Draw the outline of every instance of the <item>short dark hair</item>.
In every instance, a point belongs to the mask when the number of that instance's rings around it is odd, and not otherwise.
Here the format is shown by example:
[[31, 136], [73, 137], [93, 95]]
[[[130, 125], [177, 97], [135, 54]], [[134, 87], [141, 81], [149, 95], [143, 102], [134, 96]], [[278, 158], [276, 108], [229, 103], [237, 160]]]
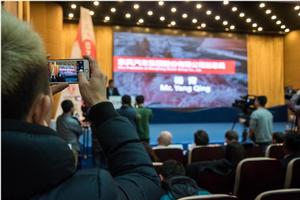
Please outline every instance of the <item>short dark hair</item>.
[[206, 131], [204, 130], [197, 130], [194, 134], [194, 143], [197, 145], [207, 145], [209, 142], [209, 137]]
[[64, 113], [67, 113], [71, 111], [71, 110], [74, 106], [73, 102], [70, 100], [65, 100], [61, 103], [61, 107]]
[[236, 140], [237, 142], [239, 140], [239, 136], [237, 132], [234, 130], [228, 130], [225, 134], [225, 138], [226, 138], [230, 141]]
[[110, 84], [114, 82], [114, 81], [115, 80], [111, 79], [107, 82]]
[[272, 134], [272, 138], [275, 142], [276, 140], [276, 143], [283, 143], [284, 139], [284, 133], [282, 132], [275, 132]]
[[185, 176], [185, 169], [183, 165], [179, 161], [173, 160], [168, 160], [164, 162], [160, 170], [160, 174], [166, 179], [168, 179], [177, 176]]
[[131, 104], [131, 97], [128, 95], [123, 95], [121, 101], [122, 99], [122, 104], [132, 105]]
[[139, 104], [143, 104], [144, 102], [144, 96], [143, 95], [140, 95], [136, 96], [136, 103]]
[[260, 103], [259, 104], [264, 107], [267, 103], [267, 97], [265, 96], [259, 96], [257, 98], [256, 96], [256, 100]]
[[300, 151], [300, 134], [294, 133], [286, 133], [284, 137], [284, 148], [291, 153], [295, 153]]

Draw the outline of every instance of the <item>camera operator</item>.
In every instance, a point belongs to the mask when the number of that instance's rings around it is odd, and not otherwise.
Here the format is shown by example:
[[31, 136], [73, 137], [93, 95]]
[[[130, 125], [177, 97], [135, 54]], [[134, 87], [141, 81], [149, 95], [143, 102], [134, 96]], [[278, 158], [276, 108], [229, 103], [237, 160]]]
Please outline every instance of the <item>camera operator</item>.
[[296, 120], [297, 132], [300, 133], [300, 91], [299, 89], [297, 93], [293, 95], [288, 104], [288, 108], [296, 115]]
[[250, 118], [250, 122], [249, 129], [250, 127], [249, 137], [257, 144], [263, 148], [267, 147], [271, 143], [272, 139], [272, 135], [273, 117], [272, 113], [265, 108], [265, 106], [267, 102], [267, 97], [265, 96], [257, 96], [255, 100], [254, 105], [256, 109], [251, 115]]

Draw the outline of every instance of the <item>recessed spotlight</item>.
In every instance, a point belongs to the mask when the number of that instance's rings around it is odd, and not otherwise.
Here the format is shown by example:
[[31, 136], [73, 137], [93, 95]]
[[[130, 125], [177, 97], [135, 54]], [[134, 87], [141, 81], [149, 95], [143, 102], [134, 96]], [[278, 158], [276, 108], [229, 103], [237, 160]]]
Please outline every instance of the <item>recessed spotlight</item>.
[[261, 31], [264, 29], [262, 27], [257, 27], [259, 28], [256, 30]]
[[175, 13], [177, 10], [175, 7], [172, 7], [171, 10], [171, 12]]
[[245, 15], [242, 11], [239, 15], [242, 19]]
[[294, 8], [294, 10], [299, 10], [300, 8], [299, 4], [298, 6], [297, 4]]
[[96, 6], [99, 6], [99, 1], [95, 1], [92, 3]]
[[225, 31], [229, 31], [229, 28], [225, 28]]
[[259, 6], [260, 8], [264, 8], [265, 7], [265, 3], [260, 3]]
[[204, 24], [203, 22], [201, 25], [202, 28], [205, 28], [206, 26], [205, 22]]
[[196, 8], [199, 9], [203, 8], [202, 7], [202, 6], [199, 2], [197, 5], [196, 3]]
[[238, 10], [237, 7], [232, 7], [232, 11], [235, 12]]
[[161, 16], [160, 19], [160, 21], [165, 21], [165, 17], [163, 16]]
[[92, 17], [94, 15], [94, 11], [89, 11], [89, 13]]
[[287, 27], [285, 25], [280, 25], [282, 26], [279, 28], [284, 29]]
[[106, 21], [106, 22], [110, 20], [110, 17], [109, 16], [105, 16], [104, 21]]
[[299, 11], [298, 16], [300, 16], [300, 12]]
[[143, 22], [144, 24], [144, 19], [140, 18], [138, 21], [138, 23], [142, 24]]
[[192, 23], [197, 23], [197, 19], [193, 18], [195, 19], [192, 19]]
[[187, 18], [188, 16], [185, 12], [183, 15], [182, 13], [182, 18]]
[[253, 27], [257, 27], [258, 26], [257, 23], [253, 23], [252, 26]]
[[198, 26], [195, 28], [200, 29], [201, 29], [201, 26]]
[[140, 5], [139, 7], [139, 4], [134, 4], [133, 7], [135, 10], [139, 9]]
[[152, 16], [153, 15], [153, 11], [150, 10], [146, 13], [150, 16]]
[[74, 14], [73, 13], [69, 13], [68, 16], [69, 18], [73, 18], [74, 16]]
[[228, 21], [224, 20], [226, 21], [223, 21], [223, 25], [225, 26], [228, 25]]
[[171, 24], [173, 26], [177, 25], [176, 24], [176, 22], [175, 21], [171, 21], [170, 25]]
[[234, 30], [235, 28], [234, 24], [233, 26], [232, 24], [230, 27], [231, 30]]
[[291, 30], [287, 28], [283, 31], [288, 32]]
[[116, 7], [115, 9], [114, 7], [109, 10], [113, 13], [117, 12], [116, 11]]
[[270, 14], [272, 11], [269, 9], [268, 8], [265, 12], [266, 14]]
[[251, 18], [247, 18], [246, 21], [248, 23], [250, 23], [252, 21]]
[[77, 7], [77, 5], [75, 4], [71, 4], [71, 8], [74, 9], [78, 8]]
[[224, 5], [228, 5], [229, 4], [229, 0], [224, 0], [223, 3]]
[[220, 20], [220, 16], [216, 15], [218, 16], [215, 16], [215, 20], [218, 20], [216, 21]]
[[159, 6], [163, 6], [164, 4], [164, 2], [163, 1], [159, 1], [158, 4]]
[[279, 25], [282, 23], [279, 19], [277, 22], [276, 20], [276, 24]]
[[272, 15], [271, 18], [273, 20], [274, 20], [278, 17], [276, 15]]
[[212, 11], [211, 10], [207, 10], [206, 13], [207, 15], [211, 15], [212, 13]]
[[130, 13], [126, 13], [125, 16], [127, 18], [131, 18], [131, 14]]

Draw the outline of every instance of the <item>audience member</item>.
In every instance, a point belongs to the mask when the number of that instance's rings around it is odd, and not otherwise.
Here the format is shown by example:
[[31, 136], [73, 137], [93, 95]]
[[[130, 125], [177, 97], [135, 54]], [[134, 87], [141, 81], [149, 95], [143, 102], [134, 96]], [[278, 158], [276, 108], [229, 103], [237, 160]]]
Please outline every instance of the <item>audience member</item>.
[[[1, 17], [1, 44], [1, 54], [2, 70], [1, 84], [2, 110], [2, 128], [1, 132], [2, 154], [2, 180], [2, 199], [54, 199], [58, 200], [69, 199], [83, 200], [88, 199], [158, 199], [160, 195], [159, 179], [145, 150], [133, 128], [128, 122], [115, 111], [112, 104], [106, 100], [105, 87], [105, 77], [100, 71], [95, 61], [89, 58], [91, 71], [91, 77], [88, 81], [81, 71], [79, 75], [79, 86], [82, 97], [91, 107], [89, 114], [90, 119], [108, 162], [108, 171], [103, 169], [76, 170], [74, 157], [72, 152], [65, 141], [59, 137], [57, 133], [46, 126], [51, 113], [52, 95], [49, 87], [46, 54], [40, 38], [28, 25], [2, 10]], [[52, 92], [56, 93], [65, 88], [68, 84], [59, 84], [52, 87]]]
[[122, 96], [122, 107], [117, 110], [120, 115], [127, 118], [137, 131], [137, 124], [136, 126], [137, 121], [137, 117], [138, 117], [136, 110], [132, 107], [131, 102], [131, 97], [129, 95], [126, 95]]
[[274, 144], [283, 143], [284, 139], [284, 133], [282, 132], [274, 132], [272, 135], [272, 144]]
[[296, 94], [293, 95], [288, 104], [288, 108], [294, 113], [296, 117], [296, 121], [295, 121], [297, 128], [298, 133], [300, 134], [300, 90], [298, 90]]
[[202, 130], [197, 130], [194, 134], [194, 142], [196, 146], [203, 145], [208, 145], [209, 143], [209, 137], [206, 131]]
[[63, 111], [63, 113], [57, 118], [56, 125], [57, 131], [62, 138], [69, 144], [70, 144], [75, 151], [79, 152], [80, 150], [80, 145], [78, 140], [80, 135], [82, 134], [82, 129], [79, 121], [74, 117], [73, 118], [74, 109], [74, 105], [72, 101], [70, 100], [65, 100], [61, 103], [61, 107]]
[[137, 119], [137, 126], [138, 134], [141, 140], [141, 141], [149, 143], [150, 142], [149, 131], [149, 125], [150, 121], [152, 118], [152, 110], [144, 107], [144, 96], [140, 95], [136, 97], [136, 102], [137, 112], [139, 117]]
[[298, 157], [300, 157], [300, 134], [292, 133], [288, 133], [284, 135], [283, 147], [285, 155], [281, 162], [283, 167], [286, 168], [289, 162], [290, 161], [295, 158]]
[[210, 194], [209, 192], [203, 189], [198, 187], [196, 182], [192, 179], [186, 176], [185, 175], [185, 170], [182, 164], [179, 162], [175, 160], [168, 160], [163, 163], [163, 165], [160, 170], [160, 175], [159, 173], [162, 183], [162, 187], [164, 191], [164, 195], [159, 199], [162, 200], [175, 200], [183, 197], [195, 195], [205, 195]]
[[108, 100], [110, 96], [120, 96], [120, 94], [118, 90], [115, 86], [114, 84], [114, 80], [112, 79], [111, 78], [108, 82], [108, 87], [106, 88], [106, 92], [107, 98]]
[[158, 146], [163, 146], [161, 147], [165, 146], [165, 147], [170, 145], [171, 143], [172, 145], [172, 136], [171, 132], [167, 131], [162, 131], [159, 136], [157, 140], [158, 144]]
[[273, 116], [272, 113], [265, 108], [265, 106], [267, 102], [267, 97], [265, 96], [258, 96], [255, 100], [254, 104], [256, 108], [256, 110], [251, 114], [250, 119], [250, 124], [249, 128], [250, 128], [249, 136], [254, 142], [260, 146], [265, 149], [272, 141]]

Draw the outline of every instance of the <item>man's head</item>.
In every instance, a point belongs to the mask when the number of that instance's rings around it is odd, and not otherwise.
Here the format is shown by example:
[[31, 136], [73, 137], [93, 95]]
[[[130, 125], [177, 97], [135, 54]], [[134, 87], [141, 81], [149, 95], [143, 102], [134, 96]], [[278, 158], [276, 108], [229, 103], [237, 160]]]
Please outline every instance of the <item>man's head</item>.
[[168, 131], [162, 131], [159, 136], [158, 139], [158, 144], [163, 146], [167, 146], [171, 144], [172, 142], [172, 134]]
[[129, 95], [126, 95], [122, 96], [121, 102], [122, 100], [122, 105], [132, 106], [131, 105], [131, 97]]
[[274, 144], [279, 143], [283, 143], [284, 137], [284, 133], [280, 132], [274, 132], [272, 135], [272, 143]]
[[194, 142], [197, 146], [200, 145], [208, 145], [209, 141], [209, 138], [207, 132], [203, 130], [197, 130], [194, 134]]
[[165, 180], [176, 176], [185, 176], [185, 169], [183, 165], [179, 162], [175, 160], [169, 160], [164, 162], [160, 170], [160, 176], [161, 180]]
[[31, 123], [44, 124], [46, 120], [49, 120], [51, 111], [51, 98], [48, 77], [46, 54], [41, 39], [38, 34], [33, 31], [29, 25], [19, 20], [13, 16], [2, 10], [2, 18], [1, 41], [2, 73], [1, 77], [2, 93], [2, 105], [2, 118], [9, 119], [23, 120]]
[[140, 95], [136, 96], [136, 104], [138, 105], [140, 105], [144, 104], [144, 96], [143, 95]]
[[265, 96], [260, 96], [256, 97], [254, 104], [256, 108], [262, 107], [266, 107], [265, 106], [267, 103], [267, 97]]
[[300, 134], [292, 133], [287, 133], [286, 135], [285, 133], [283, 144], [284, 150], [286, 154], [297, 153], [295, 152], [300, 152]]
[[108, 87], [110, 88], [114, 88], [114, 80], [112, 79], [111, 78], [108, 82]]
[[225, 134], [225, 139], [227, 144], [229, 144], [233, 142], [238, 142], [239, 138], [238, 133], [236, 131], [232, 130], [228, 130]]
[[65, 100], [61, 103], [61, 107], [63, 111], [63, 113], [67, 114], [68, 113], [73, 114], [74, 110], [74, 105], [72, 101], [70, 100]]

